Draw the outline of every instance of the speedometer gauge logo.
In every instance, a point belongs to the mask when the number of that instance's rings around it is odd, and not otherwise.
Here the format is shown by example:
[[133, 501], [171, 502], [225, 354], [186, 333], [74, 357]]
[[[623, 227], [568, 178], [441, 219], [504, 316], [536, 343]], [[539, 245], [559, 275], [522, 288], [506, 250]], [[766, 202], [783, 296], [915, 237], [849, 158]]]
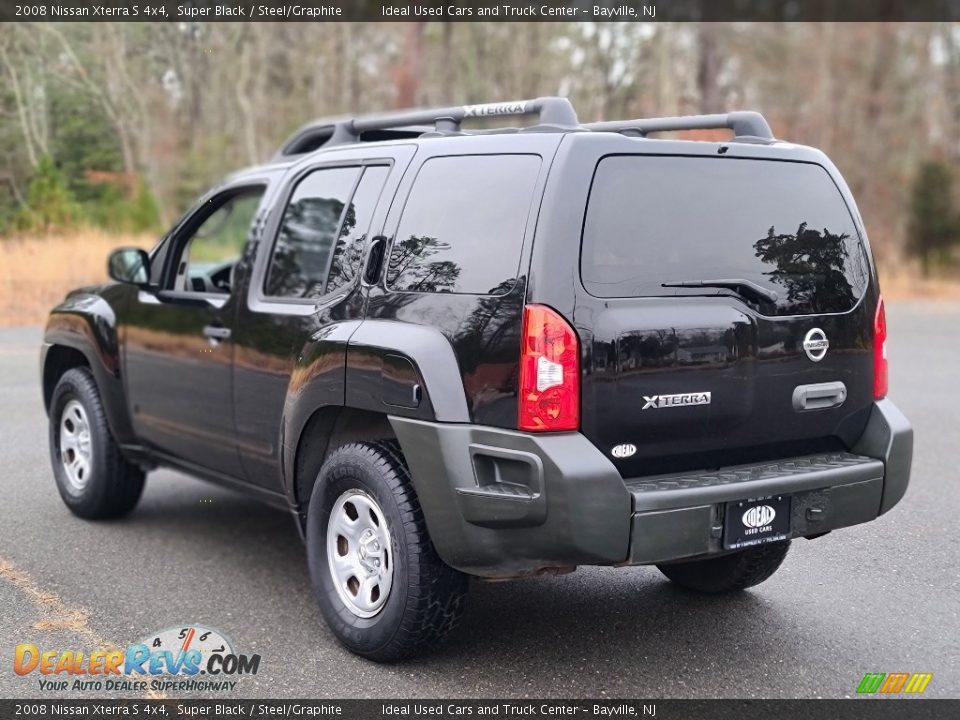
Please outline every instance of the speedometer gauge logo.
[[175, 657], [193, 650], [200, 652], [200, 659], [197, 665], [202, 668], [206, 668], [213, 655], [218, 654], [225, 657], [234, 655], [232, 644], [223, 634], [216, 630], [199, 625], [173, 627], [149, 635], [140, 640], [141, 644], [145, 645], [153, 652], [170, 651]]

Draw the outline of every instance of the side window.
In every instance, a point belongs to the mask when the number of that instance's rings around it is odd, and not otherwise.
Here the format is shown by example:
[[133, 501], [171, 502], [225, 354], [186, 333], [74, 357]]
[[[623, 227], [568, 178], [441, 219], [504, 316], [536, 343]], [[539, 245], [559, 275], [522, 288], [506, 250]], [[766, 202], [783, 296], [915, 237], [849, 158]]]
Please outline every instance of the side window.
[[177, 264], [173, 290], [185, 292], [229, 293], [235, 264], [242, 255], [254, 217], [265, 188], [253, 188], [231, 195], [225, 200], [194, 229], [185, 242], [179, 245], [182, 249]]
[[338, 289], [352, 281], [357, 274], [364, 250], [374, 211], [389, 172], [389, 166], [370, 166], [365, 169], [345, 215], [342, 228], [339, 233], [331, 264], [325, 292], [329, 293]]
[[535, 155], [477, 155], [433, 158], [424, 163], [417, 176], [402, 215], [387, 267], [387, 285], [394, 290], [420, 292], [449, 292], [479, 294], [503, 294], [509, 291], [517, 276], [522, 243], [541, 160]]
[[342, 221], [346, 215], [345, 207], [361, 171], [360, 167], [326, 168], [315, 170], [299, 181], [286, 207], [273, 251], [264, 289], [267, 296], [294, 298], [316, 298], [323, 294], [334, 245], [348, 229]]

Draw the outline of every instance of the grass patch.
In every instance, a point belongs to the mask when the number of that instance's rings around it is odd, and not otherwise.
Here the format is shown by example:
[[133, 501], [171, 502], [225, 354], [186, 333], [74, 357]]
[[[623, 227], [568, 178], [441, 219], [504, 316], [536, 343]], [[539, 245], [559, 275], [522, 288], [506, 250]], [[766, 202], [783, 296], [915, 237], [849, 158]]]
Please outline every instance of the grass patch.
[[85, 230], [65, 235], [9, 237], [0, 238], [0, 325], [44, 325], [49, 310], [61, 301], [69, 290], [82, 286], [102, 282], [107, 279], [107, 257], [112, 249], [122, 246], [137, 246], [148, 249], [156, 243], [156, 237], [119, 235], [97, 230]]

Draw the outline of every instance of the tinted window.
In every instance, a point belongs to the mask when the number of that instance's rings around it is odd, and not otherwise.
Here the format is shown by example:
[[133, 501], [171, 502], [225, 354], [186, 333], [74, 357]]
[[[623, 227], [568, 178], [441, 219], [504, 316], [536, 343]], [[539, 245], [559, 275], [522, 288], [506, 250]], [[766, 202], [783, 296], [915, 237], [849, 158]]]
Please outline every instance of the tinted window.
[[776, 315], [842, 312], [852, 308], [865, 290], [869, 275], [868, 261], [844, 199], [824, 168], [811, 164], [726, 158], [698, 158], [620, 156], [604, 158], [598, 166], [589, 198], [582, 246], [581, 275], [588, 292], [603, 297], [730, 293], [719, 288], [666, 288], [662, 283], [724, 279], [745, 279], [777, 293], [776, 302], [744, 297], [763, 313]]
[[523, 155], [445, 157], [428, 160], [420, 170], [404, 209], [387, 268], [387, 284], [396, 290], [426, 292], [453, 292], [483, 294], [507, 292], [517, 274], [523, 238], [540, 164], [539, 156]]
[[266, 295], [299, 298], [316, 298], [323, 294], [334, 243], [339, 237], [344, 208], [361, 170], [361, 167], [320, 169], [309, 174], [299, 182], [286, 207], [271, 261], [265, 288]]
[[372, 217], [389, 170], [386, 166], [366, 167], [345, 215], [342, 227], [339, 233], [327, 281], [326, 292], [331, 292], [349, 283], [356, 276], [363, 253]]

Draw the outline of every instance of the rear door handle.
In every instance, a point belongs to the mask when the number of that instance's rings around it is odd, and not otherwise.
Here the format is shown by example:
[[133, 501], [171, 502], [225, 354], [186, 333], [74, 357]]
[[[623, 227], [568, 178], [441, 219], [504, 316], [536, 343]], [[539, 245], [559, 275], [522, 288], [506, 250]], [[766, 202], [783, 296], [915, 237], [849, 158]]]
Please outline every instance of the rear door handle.
[[847, 396], [847, 390], [843, 382], [838, 381], [834, 382], [796, 386], [792, 398], [794, 409], [799, 412], [837, 407], [843, 404]]
[[203, 327], [203, 335], [211, 339], [220, 340], [225, 340], [230, 338], [231, 334], [231, 329], [217, 325], [208, 325]]
[[373, 285], [378, 281], [380, 274], [383, 261], [386, 242], [386, 237], [379, 235], [373, 238], [371, 244], [365, 268], [364, 267], [363, 280], [368, 285]]

